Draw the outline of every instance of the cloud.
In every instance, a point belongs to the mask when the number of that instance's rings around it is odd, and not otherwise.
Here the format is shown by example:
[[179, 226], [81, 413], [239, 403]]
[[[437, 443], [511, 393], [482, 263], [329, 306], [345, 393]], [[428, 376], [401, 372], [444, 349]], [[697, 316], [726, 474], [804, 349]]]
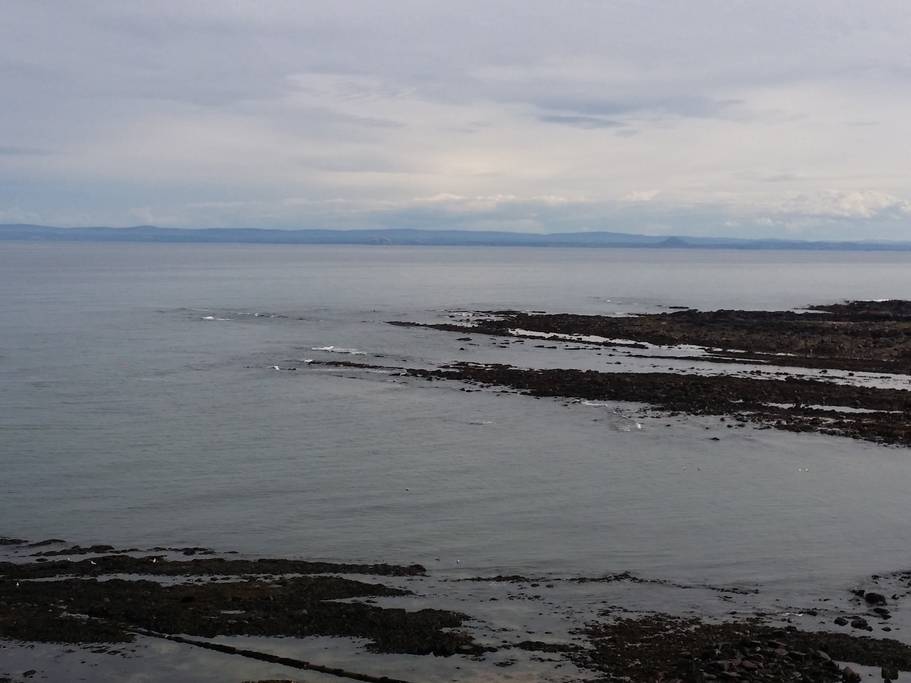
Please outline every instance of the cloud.
[[801, 177], [797, 174], [788, 172], [781, 172], [779, 173], [774, 173], [763, 176], [760, 178], [762, 182], [773, 183], [791, 182], [799, 179]]
[[[603, 117], [658, 118], [721, 118], [731, 115], [733, 109], [746, 103], [739, 99], [715, 99], [710, 97], [682, 95], [668, 98], [656, 98], [652, 96], [617, 98], [596, 98], [571, 94], [561, 95], [546, 94], [533, 99], [534, 105], [545, 110], [574, 112], [563, 116], [568, 119], [577, 118], [584, 120], [604, 120], [611, 125], [623, 125], [622, 122], [603, 119]], [[561, 115], [549, 114], [541, 116], [542, 120]]]
[[645, 202], [652, 201], [661, 191], [653, 189], [654, 190], [641, 190], [628, 193], [623, 196], [623, 200], [631, 202]]
[[811, 194], [799, 194], [785, 200], [779, 209], [779, 213], [837, 218], [867, 219], [880, 218], [911, 218], [911, 201], [897, 197], [888, 193], [874, 190], [864, 190], [844, 191], [830, 190]]
[[58, 223], [126, 224], [147, 218], [173, 225], [368, 227], [407, 225], [550, 230], [611, 229], [664, 231], [675, 234], [748, 232], [911, 237], [907, 199], [911, 194], [904, 141], [911, 137], [911, 93], [907, 53], [911, 6], [898, 0], [859, 4], [818, 1], [733, 4], [725, 0], [578, 3], [571, 11], [545, 0], [445, 3], [402, 0], [395, 3], [200, 0], [191, 4], [174, 0], [131, 6], [113, 0], [55, 3], [7, 2], [0, 30], [0, 89], [8, 105], [0, 109], [0, 212]]
[[595, 116], [571, 115], [548, 114], [537, 117], [540, 121], [565, 125], [586, 129], [613, 128], [622, 127], [624, 124], [620, 122]]

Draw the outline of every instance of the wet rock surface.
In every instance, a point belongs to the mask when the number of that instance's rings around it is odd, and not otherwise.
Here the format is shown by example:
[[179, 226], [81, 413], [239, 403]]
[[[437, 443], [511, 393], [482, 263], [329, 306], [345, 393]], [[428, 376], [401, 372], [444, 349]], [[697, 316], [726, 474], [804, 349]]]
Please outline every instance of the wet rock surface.
[[726, 586], [716, 586], [708, 584], [687, 584], [664, 579], [642, 577], [627, 571], [598, 576], [583, 576], [556, 579], [552, 577], [533, 578], [520, 575], [501, 575], [468, 577], [456, 580], [471, 582], [520, 584], [528, 584], [532, 587], [536, 587], [541, 584], [551, 584], [555, 581], [564, 581], [577, 584], [598, 583], [606, 584], [617, 583], [647, 584], [670, 587], [682, 590], [698, 589], [725, 594], [749, 595], [759, 591], [754, 589]]
[[779, 629], [756, 622], [710, 623], [697, 619], [657, 614], [638, 618], [624, 618], [589, 625], [584, 631], [592, 648], [574, 652], [571, 656], [581, 665], [601, 673], [604, 681], [701, 683], [707, 681], [801, 681], [821, 683], [833, 683], [860, 679], [854, 672], [835, 662], [849, 662], [866, 666], [884, 667], [890, 671], [911, 671], [911, 647], [895, 640], [864, 638], [843, 634], [800, 631], [793, 628]]
[[[794, 432], [813, 432], [852, 437], [886, 444], [911, 445], [911, 392], [895, 387], [896, 376], [911, 373], [911, 301], [856, 302], [814, 306], [806, 311], [685, 310], [624, 316], [609, 316], [507, 311], [482, 311], [469, 315], [468, 322], [429, 324], [396, 321], [391, 324], [514, 337], [534, 334], [539, 341], [554, 340], [570, 351], [583, 347], [566, 347], [575, 338], [594, 348], [654, 345], [701, 347], [697, 354], [678, 357], [696, 363], [750, 363], [767, 369], [733, 374], [690, 370], [673, 372], [618, 372], [576, 368], [524, 369], [510, 365], [458, 362], [435, 369], [398, 368], [399, 372], [428, 379], [456, 380], [491, 387], [504, 387], [533, 396], [644, 403], [666, 412], [734, 417], [732, 428], [747, 422]], [[851, 379], [855, 371], [890, 373], [892, 386], [856, 382]], [[787, 365], [819, 369], [813, 378], [780, 371]], [[626, 353], [629, 358], [678, 359], [672, 348], [656, 356]], [[830, 380], [829, 370], [840, 370], [840, 381]]]
[[[298, 560], [224, 558], [206, 548], [202, 558], [186, 558], [181, 548], [167, 549], [176, 557], [122, 554], [54, 560], [29, 554], [31, 545], [23, 543], [9, 553], [11, 561], [0, 564], [0, 641], [52, 644], [115, 655], [133, 640], [150, 637], [231, 657], [370, 681], [399, 681], [374, 670], [368, 674], [271, 652], [264, 641], [249, 642], [242, 637], [289, 638], [320, 636], [364, 639], [369, 652], [445, 656], [457, 655], [454, 672], [467, 662], [485, 662], [489, 670], [515, 669], [523, 660], [527, 666], [573, 667], [585, 675], [541, 680], [579, 680], [594, 675], [605, 681], [797, 681], [820, 682], [856, 680], [844, 663], [877, 667], [890, 676], [911, 669], [911, 647], [895, 640], [873, 637], [872, 631], [888, 631], [887, 611], [897, 610], [911, 587], [911, 572], [877, 575], [843, 593], [840, 607], [826, 605], [831, 598], [818, 598], [819, 610], [803, 608], [803, 629], [834, 627], [835, 633], [796, 629], [779, 606], [772, 615], [756, 609], [718, 613], [712, 617], [641, 611], [603, 600], [602, 590], [621, 583], [637, 586], [638, 591], [694, 590], [717, 596], [720, 601], [742, 600], [745, 607], [759, 598], [759, 590], [643, 578], [629, 571], [595, 576], [539, 577], [509, 574], [441, 579], [447, 585], [471, 586], [459, 609], [401, 609], [376, 605], [375, 599], [412, 599], [416, 596], [404, 587], [342, 575], [377, 567], [411, 587], [433, 579], [418, 565], [364, 565], [302, 562]], [[566, 609], [551, 599], [554, 591], [573, 594], [586, 585], [595, 587], [591, 594], [595, 602], [561, 632], [552, 633], [553, 615], [544, 617], [547, 626], [484, 624], [498, 608], [485, 612], [481, 605], [516, 600], [540, 615]], [[241, 637], [225, 643], [223, 637]]]
[[[727, 362], [772, 362], [796, 366], [907, 374], [911, 371], [911, 301], [891, 300], [881, 302], [863, 301], [811, 306], [807, 312], [728, 310], [708, 311], [688, 310], [617, 317], [611, 316], [509, 311], [480, 312], [482, 317], [469, 325], [445, 324], [421, 325], [443, 330], [510, 336], [513, 329], [558, 335], [587, 335], [667, 346], [686, 344], [710, 348], [716, 360]], [[407, 322], [393, 322], [399, 325], [419, 325]], [[623, 345], [611, 341], [610, 346]]]
[[23, 564], [0, 561], [0, 574], [10, 579], [25, 578], [42, 578], [66, 575], [85, 577], [112, 574], [139, 574], [161, 576], [237, 576], [280, 574], [317, 574], [330, 573], [361, 574], [381, 576], [422, 576], [426, 571], [422, 565], [354, 564], [319, 562], [274, 558], [254, 559], [199, 558], [185, 561], [170, 560], [162, 555], [140, 555], [114, 554], [79, 560], [58, 560]]
[[[751, 422], [795, 432], [814, 432], [853, 437], [882, 443], [911, 445], [911, 393], [905, 390], [854, 386], [801, 379], [771, 380], [724, 376], [687, 375], [671, 373], [629, 373], [571, 369], [525, 369], [499, 364], [484, 365], [465, 363], [457, 363], [437, 370], [408, 369], [406, 374], [430, 379], [455, 380], [489, 386], [507, 387], [535, 397], [557, 397], [646, 403], [664, 411], [689, 414], [733, 416], [738, 422]], [[865, 411], [845, 413], [816, 406], [846, 406]]]
[[[0, 638], [28, 641], [78, 643], [131, 641], [136, 633], [181, 634], [208, 638], [224, 635], [295, 636], [325, 635], [368, 638], [369, 648], [382, 652], [446, 655], [483, 651], [465, 634], [456, 630], [467, 617], [451, 611], [430, 609], [411, 611], [380, 607], [359, 602], [336, 602], [343, 599], [406, 595], [409, 591], [336, 576], [312, 576], [329, 572], [409, 576], [423, 573], [421, 566], [359, 565], [302, 562], [294, 560], [228, 560], [217, 558], [176, 561], [155, 557], [115, 555], [75, 561], [0, 563]], [[170, 577], [166, 584], [129, 575]]]
[[0, 546], [16, 546], [23, 545], [27, 543], [27, 541], [20, 539], [0, 536]]

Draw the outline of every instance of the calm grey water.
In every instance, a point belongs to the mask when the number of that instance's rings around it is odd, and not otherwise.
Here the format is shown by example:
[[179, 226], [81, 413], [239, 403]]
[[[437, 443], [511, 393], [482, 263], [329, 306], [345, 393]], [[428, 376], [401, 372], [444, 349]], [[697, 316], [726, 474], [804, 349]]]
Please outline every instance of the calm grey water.
[[435, 319], [449, 309], [517, 308], [606, 313], [653, 310], [666, 306], [781, 308], [848, 298], [911, 298], [911, 254], [529, 249], [61, 244], [2, 243], [0, 252], [0, 535], [130, 544], [193, 544], [315, 558], [421, 562], [441, 571], [515, 570], [578, 574], [629, 569], [651, 576], [721, 581], [839, 583], [861, 574], [911, 567], [911, 453], [832, 437], [730, 429], [707, 419], [646, 420], [641, 430], [627, 430], [603, 408], [489, 393], [466, 394], [454, 386], [394, 381], [388, 376], [317, 370], [274, 372], [270, 366], [304, 358], [347, 357], [311, 349], [331, 345], [365, 352], [353, 359], [427, 364], [467, 358], [531, 364], [531, 349], [460, 351], [451, 334], [386, 326], [386, 319]]

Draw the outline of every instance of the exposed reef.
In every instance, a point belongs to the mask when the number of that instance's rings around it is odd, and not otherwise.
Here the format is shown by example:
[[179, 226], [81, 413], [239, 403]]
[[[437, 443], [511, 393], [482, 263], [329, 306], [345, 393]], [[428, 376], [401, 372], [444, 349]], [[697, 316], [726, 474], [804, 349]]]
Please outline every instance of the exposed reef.
[[[73, 561], [0, 562], [0, 638], [30, 641], [78, 643], [131, 641], [137, 633], [165, 636], [177, 634], [209, 638], [222, 635], [297, 636], [326, 635], [369, 638], [369, 648], [381, 652], [446, 655], [482, 652], [465, 633], [458, 630], [466, 616], [450, 611], [430, 609], [414, 611], [379, 607], [361, 602], [337, 602], [341, 599], [407, 595], [407, 590], [330, 575], [357, 573], [391, 576], [413, 576], [425, 573], [420, 565], [402, 566], [317, 563], [283, 559], [243, 560], [212, 558], [177, 561], [158, 556], [105, 555]], [[148, 578], [153, 576], [168, 578], [159, 582]]]
[[318, 574], [329, 573], [362, 574], [381, 576], [417, 576], [426, 573], [422, 565], [355, 564], [316, 562], [289, 559], [267, 558], [252, 560], [211, 557], [177, 561], [167, 559], [162, 555], [144, 555], [110, 554], [83, 560], [46, 560], [25, 564], [0, 562], [0, 574], [10, 578], [42, 578], [66, 575], [89, 577], [113, 574], [137, 574], [157, 576], [239, 576], [289, 574]]
[[623, 341], [603, 342], [609, 346], [627, 346], [644, 343], [664, 346], [691, 345], [705, 347], [709, 352], [705, 359], [723, 362], [761, 362], [802, 367], [907, 374], [911, 371], [911, 302], [901, 300], [864, 301], [812, 306], [803, 312], [738, 310], [701, 311], [690, 309], [661, 313], [615, 316], [509, 311], [486, 311], [469, 324], [426, 324], [396, 321], [390, 324], [424, 326], [463, 334], [467, 332], [506, 336], [521, 336], [519, 329], [545, 335], [583, 335]]
[[[445, 656], [462, 655], [494, 667], [510, 667], [526, 652], [526, 661], [571, 665], [604, 681], [702, 683], [713, 680], [838, 682], [861, 680], [844, 663], [881, 667], [884, 680], [896, 680], [899, 671], [911, 671], [911, 646], [889, 638], [872, 638], [872, 623], [890, 631], [890, 609], [897, 609], [911, 586], [911, 572], [871, 577], [866, 586], [853, 588], [840, 609], [804, 610], [833, 631], [801, 630], [760, 612], [730, 612], [729, 621], [656, 612], [632, 612], [618, 605], [596, 610], [561, 638], [545, 630], [543, 641], [527, 637], [536, 632], [524, 627], [513, 638], [494, 645], [476, 641], [470, 629], [479, 624], [465, 614], [443, 609], [404, 610], [370, 604], [374, 598], [409, 597], [410, 590], [339, 576], [379, 567], [387, 575], [422, 581], [429, 579], [420, 565], [372, 565], [309, 563], [291, 559], [226, 559], [205, 548], [167, 548], [176, 557], [188, 549], [207, 558], [171, 559], [166, 555], [85, 554], [81, 560], [51, 560], [26, 553], [39, 545], [9, 538], [11, 561], [0, 563], [0, 640], [25, 643], [58, 643], [69, 652], [76, 648], [116, 655], [121, 645], [142, 638], [155, 638], [236, 657], [374, 683], [405, 683], [399, 679], [316, 663], [217, 638], [224, 636], [294, 637], [329, 636], [367, 639], [367, 649], [374, 652]], [[757, 591], [677, 583], [623, 572], [594, 577], [530, 578], [518, 575], [458, 578], [447, 581], [518, 585], [543, 592], [564, 585], [631, 583], [645, 587], [708, 590], [726, 600], [753, 599]], [[468, 613], [478, 605], [467, 602]]]
[[695, 618], [682, 618], [661, 614], [635, 618], [623, 618], [591, 624], [584, 630], [591, 647], [574, 651], [571, 655], [580, 666], [602, 672], [604, 681], [701, 683], [707, 681], [804, 681], [808, 683], [859, 683], [862, 677], [849, 667], [841, 667], [836, 661], [881, 667], [885, 681], [898, 679], [898, 671], [911, 670], [911, 647], [892, 639], [875, 639], [839, 633], [807, 632], [792, 627], [781, 629], [768, 626], [757, 621], [712, 623]]
[[406, 369], [406, 374], [431, 379], [456, 380], [490, 386], [507, 387], [535, 397], [555, 397], [647, 403], [663, 411], [701, 415], [732, 416], [736, 422], [752, 422], [794, 432], [814, 432], [851, 437], [889, 444], [911, 445], [911, 392], [895, 389], [863, 387], [791, 378], [780, 380], [719, 376], [688, 375], [672, 373], [630, 373], [569, 369], [524, 369], [500, 364], [486, 365], [458, 363], [434, 370]]
[[[399, 368], [403, 373], [430, 379], [457, 380], [492, 387], [506, 387], [532, 396], [645, 403], [666, 412], [734, 417], [734, 425], [748, 422], [795, 432], [814, 432], [851, 437], [887, 444], [911, 445], [911, 392], [901, 389], [901, 375], [911, 373], [911, 302], [901, 300], [852, 302], [813, 306], [803, 311], [691, 310], [622, 316], [563, 314], [503, 310], [453, 314], [461, 322], [433, 324], [393, 321], [393, 325], [426, 327], [452, 332], [514, 337], [532, 337], [540, 341], [561, 342], [567, 350], [596, 347], [666, 347], [656, 355], [626, 353], [629, 358], [673, 359], [675, 346], [692, 367], [678, 372], [616, 372], [576, 369], [527, 369], [509, 365], [459, 362], [433, 369]], [[699, 363], [747, 363], [768, 368], [736, 374], [695, 369]], [[820, 370], [814, 379], [779, 370], [789, 365]], [[890, 373], [888, 377], [852, 378], [854, 372]], [[830, 370], [843, 371], [837, 379], [826, 373]], [[567, 347], [572, 341], [586, 345]]]
[[[810, 432], [861, 439], [883, 444], [911, 446], [911, 392], [900, 389], [857, 386], [789, 377], [785, 379], [758, 379], [720, 375], [713, 376], [670, 373], [603, 372], [568, 368], [554, 369], [529, 369], [500, 364], [482, 364], [458, 362], [436, 369], [411, 368], [382, 366], [385, 370], [397, 371], [399, 375], [426, 379], [456, 381], [486, 387], [511, 389], [535, 398], [554, 397], [570, 399], [642, 403], [669, 414], [726, 416], [732, 418], [731, 427], [748, 423], [794, 432]], [[314, 361], [313, 365], [355, 369], [375, 369], [380, 366], [350, 362]]]

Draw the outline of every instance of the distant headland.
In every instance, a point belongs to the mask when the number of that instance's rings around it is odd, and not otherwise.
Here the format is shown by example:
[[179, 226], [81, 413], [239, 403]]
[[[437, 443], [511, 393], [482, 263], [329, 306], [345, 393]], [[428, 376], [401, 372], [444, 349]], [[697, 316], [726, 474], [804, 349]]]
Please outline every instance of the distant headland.
[[911, 251], [911, 241], [818, 241], [759, 238], [742, 238], [645, 235], [630, 233], [595, 231], [564, 233], [525, 233], [521, 232], [415, 229], [357, 229], [349, 230], [315, 229], [205, 228], [165, 228], [146, 225], [131, 227], [58, 227], [23, 224], [0, 224], [0, 241], [36, 241], [163, 243], [232, 243], [255, 244], [346, 245], [563, 247], [709, 249], [865, 251]]

